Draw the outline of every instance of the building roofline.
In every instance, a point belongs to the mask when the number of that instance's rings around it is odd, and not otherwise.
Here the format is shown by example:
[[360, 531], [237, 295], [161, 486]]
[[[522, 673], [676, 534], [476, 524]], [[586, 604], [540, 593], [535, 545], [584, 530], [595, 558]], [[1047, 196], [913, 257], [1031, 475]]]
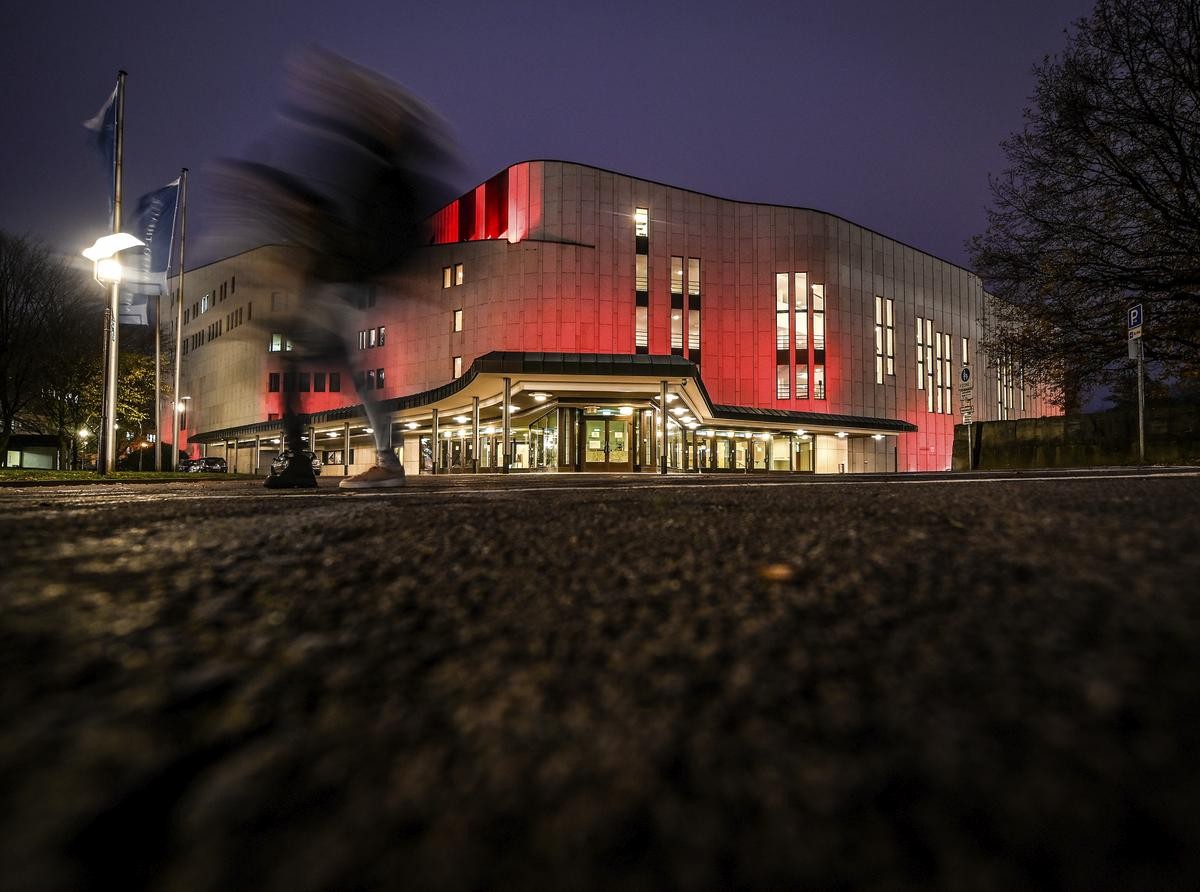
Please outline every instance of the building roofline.
[[[821, 214], [836, 219], [920, 253], [979, 278], [978, 273], [966, 267], [904, 241], [871, 228], [841, 215], [814, 207], [780, 204], [758, 201], [744, 201], [634, 175], [582, 162], [553, 158], [528, 158], [506, 166], [503, 171], [522, 164], [539, 163], [567, 164], [640, 181], [649, 184], [735, 204], [803, 211]], [[464, 196], [493, 177], [489, 177], [459, 195]], [[498, 175], [501, 171], [497, 171], [492, 176]]]

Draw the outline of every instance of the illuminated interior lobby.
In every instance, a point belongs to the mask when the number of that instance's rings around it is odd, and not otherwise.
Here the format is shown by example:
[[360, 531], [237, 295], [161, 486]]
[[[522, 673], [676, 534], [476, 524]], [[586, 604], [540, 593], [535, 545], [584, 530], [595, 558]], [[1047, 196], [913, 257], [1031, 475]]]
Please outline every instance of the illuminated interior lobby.
[[286, 248], [266, 246], [187, 272], [181, 426], [193, 454], [224, 455], [231, 469], [261, 473], [279, 448], [284, 399], [296, 398], [306, 416], [309, 446], [332, 474], [353, 474], [369, 464], [375, 450], [361, 398], [379, 401], [392, 422], [392, 443], [409, 474], [537, 471], [855, 473], [945, 469], [950, 466], [954, 426], [961, 418], [959, 370], [974, 368], [974, 419], [1030, 417], [1053, 411], [1022, 384], [1019, 369], [987, 361], [978, 348], [984, 310], [983, 286], [972, 272], [830, 214], [816, 210], [732, 201], [569, 162], [531, 161], [511, 166], [443, 208], [431, 220], [429, 243], [405, 278], [363, 289], [358, 311], [358, 349], [349, 370], [322, 369], [287, 363], [286, 313], [303, 312], [303, 287]]

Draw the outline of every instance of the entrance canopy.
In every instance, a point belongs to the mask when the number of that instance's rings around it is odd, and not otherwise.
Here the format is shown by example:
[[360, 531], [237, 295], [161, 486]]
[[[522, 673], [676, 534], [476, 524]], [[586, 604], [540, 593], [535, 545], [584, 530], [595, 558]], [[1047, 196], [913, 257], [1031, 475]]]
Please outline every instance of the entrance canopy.
[[[513, 352], [494, 351], [477, 358], [463, 376], [439, 388], [382, 401], [381, 409], [392, 416], [393, 423], [409, 430], [429, 429], [437, 416], [443, 425], [460, 418], [473, 420], [477, 399], [480, 425], [502, 424], [505, 390], [509, 395], [509, 422], [518, 421], [521, 415], [535, 412], [552, 402], [563, 404], [619, 404], [625, 402], [656, 406], [665, 392], [670, 423], [700, 434], [708, 430], [824, 434], [851, 437], [895, 435], [917, 431], [915, 424], [893, 419], [722, 405], [712, 403], [695, 364], [679, 356]], [[282, 421], [273, 420], [193, 434], [190, 443], [217, 444], [281, 436]], [[305, 421], [310, 428], [355, 426], [360, 430], [368, 421], [362, 404], [310, 414]]]

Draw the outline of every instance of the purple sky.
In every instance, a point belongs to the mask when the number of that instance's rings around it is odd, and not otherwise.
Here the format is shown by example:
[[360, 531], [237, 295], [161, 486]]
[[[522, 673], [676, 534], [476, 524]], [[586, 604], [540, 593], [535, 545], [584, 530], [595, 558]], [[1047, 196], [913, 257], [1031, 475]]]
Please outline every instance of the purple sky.
[[477, 3], [388, 0], [189, 3], [159, 3], [119, 3], [117, 15], [103, 14], [104, 3], [16, 4], [5, 12], [0, 51], [8, 126], [0, 145], [0, 229], [40, 236], [65, 251], [81, 248], [106, 231], [105, 177], [80, 125], [104, 103], [119, 67], [128, 70], [125, 174], [128, 209], [141, 193], [169, 181], [186, 165], [201, 190], [206, 161], [244, 154], [265, 132], [281, 91], [281, 59], [289, 49], [313, 41], [387, 74], [421, 95], [447, 119], [458, 138], [464, 166], [458, 186], [465, 190], [511, 162], [559, 157], [735, 199], [813, 207], [837, 214], [955, 262], [965, 263], [963, 241], [983, 227], [988, 175], [1003, 169], [999, 141], [1018, 127], [1032, 87], [1031, 64], [1062, 49], [1064, 27], [1090, 10], [1090, 0], [969, 0], [715, 3], [600, 0], [583, 10], [569, 0]]

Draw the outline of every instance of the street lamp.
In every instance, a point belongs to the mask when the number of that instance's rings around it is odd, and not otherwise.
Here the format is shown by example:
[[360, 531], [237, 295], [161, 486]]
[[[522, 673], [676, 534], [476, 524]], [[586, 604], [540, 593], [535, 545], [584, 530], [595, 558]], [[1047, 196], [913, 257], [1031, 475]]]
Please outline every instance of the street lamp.
[[100, 238], [89, 248], [82, 252], [84, 257], [93, 262], [95, 280], [109, 289], [109, 301], [106, 316], [104, 347], [105, 384], [102, 411], [102, 428], [97, 465], [97, 471], [102, 474], [109, 473], [115, 469], [115, 428], [118, 352], [118, 311], [119, 287], [122, 276], [122, 268], [116, 256], [120, 251], [137, 246], [144, 246], [144, 242], [127, 233], [117, 232]]

